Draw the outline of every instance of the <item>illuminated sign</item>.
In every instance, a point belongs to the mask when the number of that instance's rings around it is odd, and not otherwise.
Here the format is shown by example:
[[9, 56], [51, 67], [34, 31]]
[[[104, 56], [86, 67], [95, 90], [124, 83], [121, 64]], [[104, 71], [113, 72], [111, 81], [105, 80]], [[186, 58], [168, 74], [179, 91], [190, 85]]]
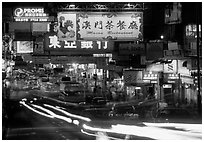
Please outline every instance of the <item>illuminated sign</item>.
[[[193, 24], [191, 25], [187, 25], [186, 28], [186, 36], [189, 37], [194, 37], [194, 39], [197, 35], [197, 25]], [[199, 25], [199, 36], [201, 33], [201, 25]]]
[[29, 41], [17, 41], [17, 45], [16, 43], [17, 47], [17, 53], [32, 53], [33, 51], [33, 42]]
[[48, 14], [44, 13], [44, 8], [16, 8], [14, 11], [14, 20], [17, 21], [42, 21], [40, 22], [44, 21], [48, 21]]
[[65, 41], [67, 40], [60, 41], [58, 37], [54, 32], [53, 34], [49, 34], [46, 36], [45, 37], [45, 49], [48, 50], [59, 50], [72, 49], [95, 50], [109, 51], [113, 49], [113, 42], [109, 41]]
[[57, 30], [58, 36], [60, 41], [67, 40], [67, 41], [80, 40], [88, 40], [86, 41], [93, 40], [135, 40], [142, 39], [143, 37], [143, 33], [142, 29], [143, 23], [143, 13], [141, 12], [130, 12], [132, 13], [126, 12], [117, 13], [115, 12], [111, 13], [103, 12], [98, 13], [96, 12], [85, 13], [80, 12], [76, 13], [60, 12], [58, 14], [58, 32]]
[[112, 58], [112, 54], [93, 54], [93, 57], [107, 57]]
[[164, 65], [164, 73], [176, 73], [178, 68], [177, 65], [177, 60], [173, 60], [171, 63], [165, 64]]
[[89, 40], [93, 39], [98, 40], [126, 40], [131, 40], [142, 39], [142, 29], [143, 23], [142, 25], [143, 17], [143, 13], [141, 12], [137, 12], [129, 13], [125, 12], [117, 13], [97, 13], [91, 12], [93, 13], [82, 13], [78, 14], [78, 22], [79, 28], [78, 32], [79, 36], [79, 39], [85, 40]]
[[156, 73], [148, 72], [144, 72], [143, 75], [143, 79], [146, 80], [157, 80], [158, 76], [158, 74]]

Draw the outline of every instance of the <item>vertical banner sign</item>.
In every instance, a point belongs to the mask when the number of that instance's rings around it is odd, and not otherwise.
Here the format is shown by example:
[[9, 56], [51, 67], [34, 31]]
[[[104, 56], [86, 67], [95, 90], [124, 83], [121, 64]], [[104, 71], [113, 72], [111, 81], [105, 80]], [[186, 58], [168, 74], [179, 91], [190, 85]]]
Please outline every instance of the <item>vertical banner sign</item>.
[[76, 14], [62, 13], [58, 13], [58, 30], [57, 34], [60, 41], [65, 41], [63, 40], [70, 41], [75, 41], [76, 39]]
[[78, 31], [78, 39], [81, 40], [135, 40], [142, 39], [143, 16], [142, 12], [136, 12], [130, 13], [126, 12], [116, 13], [97, 13], [91, 12], [93, 13], [78, 13], [77, 16], [77, 23], [79, 27], [77, 33]]

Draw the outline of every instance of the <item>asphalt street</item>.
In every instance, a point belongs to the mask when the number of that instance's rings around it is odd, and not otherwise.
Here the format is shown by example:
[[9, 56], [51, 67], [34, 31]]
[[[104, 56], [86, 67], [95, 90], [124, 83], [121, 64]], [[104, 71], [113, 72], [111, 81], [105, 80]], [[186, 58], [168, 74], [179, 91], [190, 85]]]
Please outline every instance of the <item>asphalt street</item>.
[[116, 139], [150, 140], [202, 140], [202, 123], [193, 121], [186, 123], [174, 123], [166, 121], [161, 121], [159, 122], [154, 120], [148, 121], [122, 120], [124, 121], [109, 119], [111, 120], [105, 120], [101, 119], [94, 120], [84, 116], [80, 115], [80, 113], [74, 113], [73, 107], [69, 107], [60, 106], [59, 102], [54, 103], [48, 99], [39, 97], [30, 96], [26, 98], [24, 95], [18, 99], [10, 100], [8, 106], [9, 106], [8, 117], [7, 121], [3, 121], [4, 125], [7, 124], [7, 133], [3, 139], [12, 140], [96, 140], [101, 139], [105, 140]]

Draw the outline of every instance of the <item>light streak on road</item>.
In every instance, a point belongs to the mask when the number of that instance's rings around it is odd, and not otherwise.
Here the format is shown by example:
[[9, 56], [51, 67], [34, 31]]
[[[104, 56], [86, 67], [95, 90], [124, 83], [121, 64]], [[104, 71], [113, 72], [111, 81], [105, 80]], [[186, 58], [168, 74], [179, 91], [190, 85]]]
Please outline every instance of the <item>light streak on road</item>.
[[163, 128], [148, 126], [142, 127], [131, 125], [133, 126], [127, 125], [123, 125], [120, 124], [116, 125], [112, 125], [112, 130], [119, 133], [120, 132], [126, 132], [124, 133], [138, 136], [147, 137], [154, 139], [161, 140], [190, 140], [188, 139], [197, 140], [201, 140], [202, 138], [202, 133], [192, 133], [188, 131], [174, 130], [172, 130], [167, 128]]
[[172, 130], [161, 128], [153, 127], [149, 126], [145, 126], [141, 127], [142, 126], [128, 125], [121, 125], [123, 124], [112, 125], [112, 128], [108, 129], [105, 129], [88, 126], [89, 125], [84, 124], [83, 127], [84, 129], [94, 131], [99, 131], [109, 133], [114, 133], [128, 135], [133, 135], [141, 137], [145, 137], [154, 139], [159, 140], [190, 140], [188, 139], [195, 140], [201, 140], [202, 138], [202, 133], [200, 133], [198, 134], [184, 131]]
[[89, 122], [92, 120], [86, 117], [81, 116], [69, 113], [69, 112], [63, 110], [50, 105], [46, 104], [43, 105], [51, 108], [52, 108], [61, 112], [68, 116], [76, 118], [82, 120]]
[[77, 120], [73, 120], [73, 124], [78, 125], [79, 125], [79, 121]]
[[122, 139], [116, 138], [108, 136], [107, 135], [106, 133], [101, 135], [101, 132], [90, 133], [85, 131], [82, 129], [81, 128], [81, 132], [87, 135], [91, 136], [95, 136], [96, 138], [96, 140], [111, 140], [109, 139], [114, 140], [124, 140]]
[[177, 129], [183, 129], [183, 130], [195, 133], [202, 133], [202, 124], [194, 124], [178, 123], [153, 123], [145, 122], [143, 123], [147, 126], [156, 127], [175, 127]]
[[47, 112], [48, 113], [54, 117], [65, 121], [69, 123], [72, 123], [72, 119], [70, 118], [65, 117], [60, 115], [58, 115], [51, 111], [47, 109], [37, 105], [33, 105], [32, 103], [33, 106]]
[[50, 118], [55, 118], [53, 116], [46, 114], [42, 112], [36, 110], [24, 103], [26, 102], [23, 101], [18, 102], [23, 105], [27, 108], [39, 114]]

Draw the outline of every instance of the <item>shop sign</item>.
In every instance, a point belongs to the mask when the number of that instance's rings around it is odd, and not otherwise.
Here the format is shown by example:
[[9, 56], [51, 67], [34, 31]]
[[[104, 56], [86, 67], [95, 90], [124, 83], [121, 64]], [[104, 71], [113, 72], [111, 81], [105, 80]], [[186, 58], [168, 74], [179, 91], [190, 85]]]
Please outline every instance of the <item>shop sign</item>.
[[44, 8], [16, 8], [14, 11], [14, 20], [19, 22], [26, 21], [36, 21], [41, 22], [48, 21], [49, 17], [48, 18], [48, 14], [44, 13]]
[[32, 53], [33, 51], [33, 42], [31, 41], [17, 41], [17, 45], [16, 43], [17, 47], [17, 53]]
[[177, 74], [167, 74], [167, 80], [175, 80], [179, 79], [179, 75]]
[[78, 38], [82, 40], [108, 40], [106, 39], [114, 40], [133, 40], [142, 39], [142, 29], [143, 23], [142, 25], [143, 17], [143, 13], [141, 12], [133, 12], [129, 13], [127, 12], [115, 13], [117, 12], [110, 13], [104, 12], [100, 13], [96, 13], [92, 12], [93, 13], [78, 13], [77, 15], [77, 19], [79, 27], [79, 28], [78, 32], [79, 36]]
[[177, 58], [180, 58], [184, 56], [182, 52], [182, 50], [164, 50], [164, 57], [175, 58], [173, 59]]
[[189, 66], [188, 63], [189, 65], [188, 60], [179, 60], [177, 61], [178, 63], [178, 73], [180, 73], [182, 75], [190, 75], [190, 71], [187, 67]]
[[172, 62], [167, 64], [164, 64], [164, 73], [176, 73], [177, 71], [177, 60], [172, 60]]
[[143, 44], [129, 43], [131, 44], [125, 43], [121, 43], [123, 44], [119, 44], [119, 53], [122, 54], [133, 54], [131, 53], [144, 54], [145, 52], [145, 45]]
[[33, 24], [32, 22], [32, 27], [33, 25], [32, 30], [34, 32], [48, 32], [49, 30], [49, 24], [51, 23], [47, 22], [34, 22]]
[[182, 83], [190, 84], [194, 84], [193, 78], [190, 76], [181, 76], [181, 79]]
[[58, 35], [57, 37], [54, 33], [54, 35], [49, 35], [45, 36], [45, 48], [48, 50], [59, 50], [72, 49], [76, 49], [93, 50], [100, 50], [105, 51], [112, 50], [113, 46], [113, 42], [109, 41], [69, 41], [65, 40], [61, 41], [59, 40]]
[[[186, 28], [186, 32], [185, 30], [186, 34], [186, 37], [189, 38], [190, 37], [195, 38], [197, 35], [197, 25], [193, 24], [189, 25], [187, 25]], [[199, 25], [199, 36], [201, 36], [201, 25]]]
[[143, 80], [151, 80], [151, 81], [159, 79], [158, 78], [158, 74], [157, 73], [147, 72], [143, 72]]
[[142, 71], [129, 70], [125, 70], [124, 73], [124, 81], [126, 84], [137, 83], [143, 83], [142, 75]]
[[93, 54], [93, 57], [103, 57], [112, 58], [112, 54]]

